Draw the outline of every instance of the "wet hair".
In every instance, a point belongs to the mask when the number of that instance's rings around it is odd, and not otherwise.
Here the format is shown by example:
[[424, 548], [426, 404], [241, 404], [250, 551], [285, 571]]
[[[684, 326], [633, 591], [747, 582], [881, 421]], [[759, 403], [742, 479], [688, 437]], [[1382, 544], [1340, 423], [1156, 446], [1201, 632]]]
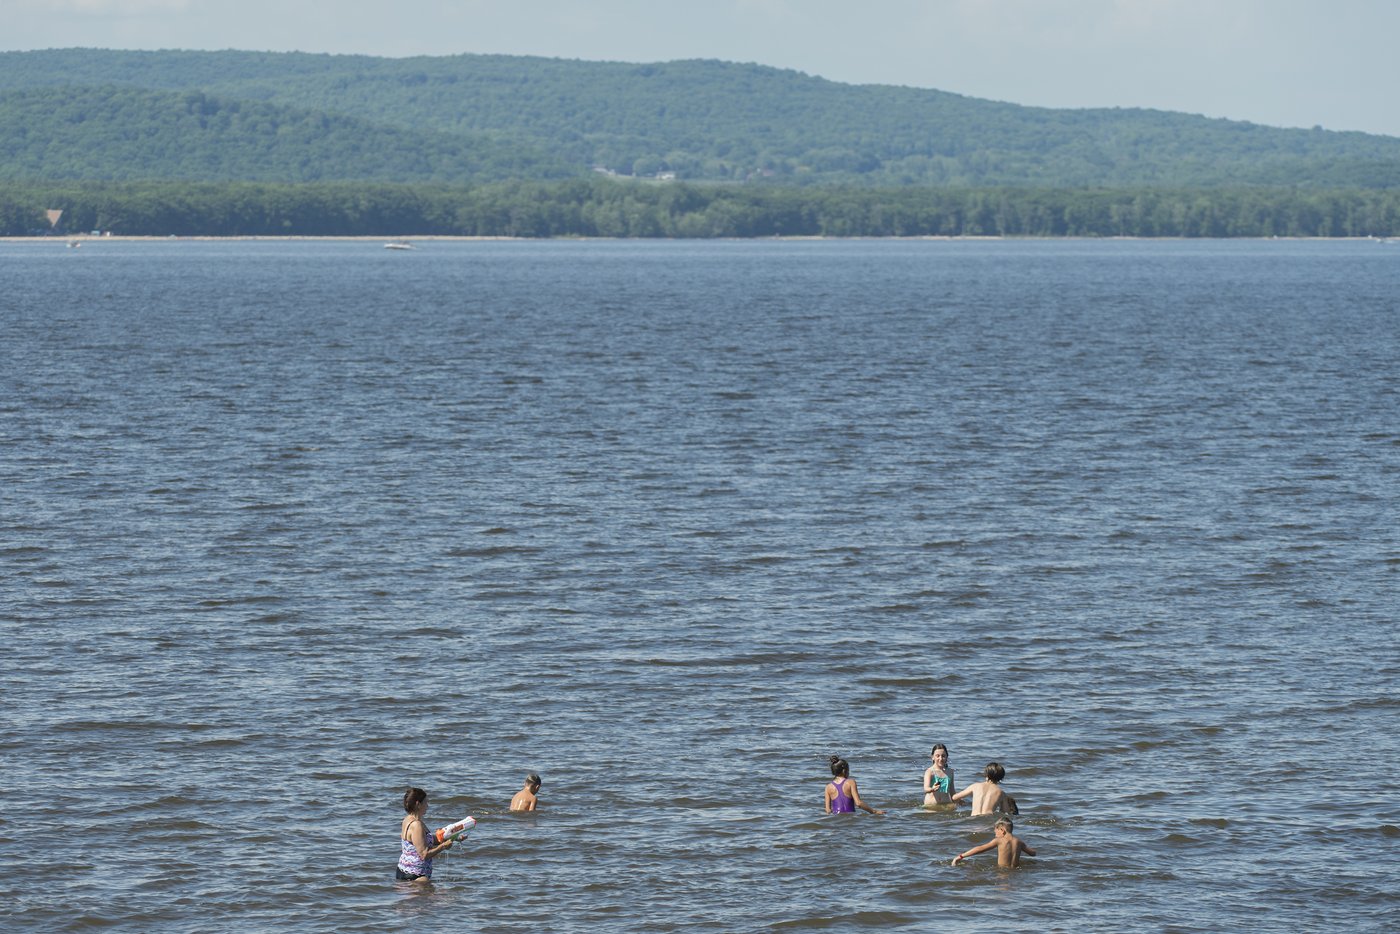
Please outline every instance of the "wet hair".
[[948, 747], [942, 743], [938, 743], [933, 746], [930, 753], [930, 759], [941, 749], [947, 754], [948, 752]]
[[830, 767], [833, 777], [841, 777], [849, 775], [849, 766], [847, 761], [833, 754], [830, 758]]
[[542, 781], [540, 777], [537, 773], [531, 772], [526, 775], [526, 783], [532, 785], [538, 788], [542, 785]]
[[408, 813], [412, 813], [422, 804], [427, 801], [427, 794], [423, 789], [416, 787], [411, 787], [404, 793], [403, 800], [404, 810]]
[[998, 762], [991, 762], [986, 767], [984, 771], [985, 777], [994, 783], [999, 783], [1005, 778], [1005, 770]]
[[1003, 816], [994, 823], [994, 829], [1004, 827], [1008, 834], [1012, 832], [1014, 828], [1013, 821], [1008, 817]]

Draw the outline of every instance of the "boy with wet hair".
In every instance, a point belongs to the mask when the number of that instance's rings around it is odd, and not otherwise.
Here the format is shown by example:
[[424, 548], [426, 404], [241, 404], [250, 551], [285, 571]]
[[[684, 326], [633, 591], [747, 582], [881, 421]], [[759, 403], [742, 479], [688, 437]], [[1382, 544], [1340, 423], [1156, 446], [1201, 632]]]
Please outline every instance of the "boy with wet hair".
[[962, 860], [996, 848], [998, 852], [998, 867], [1003, 868], [1014, 868], [1018, 866], [1020, 855], [1035, 856], [1035, 851], [1022, 840], [1013, 835], [1013, 821], [1008, 817], [1002, 817], [995, 822], [994, 829], [995, 835], [994, 839], [957, 855], [951, 862], [954, 867]]
[[1019, 813], [1015, 800], [1001, 789], [1000, 783], [1005, 776], [1005, 770], [998, 762], [990, 762], [984, 770], [984, 781], [975, 783], [951, 796], [951, 801], [956, 802], [971, 795], [972, 800], [972, 815], [976, 816], [998, 812], [1014, 815]]
[[515, 794], [510, 803], [510, 811], [533, 811], [537, 809], [537, 794], [542, 783], [540, 776], [532, 771], [527, 775], [523, 788]]

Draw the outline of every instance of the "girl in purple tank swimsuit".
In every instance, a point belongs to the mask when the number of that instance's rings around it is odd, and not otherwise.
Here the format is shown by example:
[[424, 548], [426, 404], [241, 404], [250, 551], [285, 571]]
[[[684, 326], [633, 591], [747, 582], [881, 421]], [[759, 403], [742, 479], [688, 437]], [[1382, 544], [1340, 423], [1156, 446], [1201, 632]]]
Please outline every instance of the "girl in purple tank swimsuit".
[[849, 777], [849, 766], [846, 760], [834, 755], [830, 759], [830, 767], [834, 779], [825, 788], [824, 807], [825, 813], [853, 813], [857, 807], [871, 814], [885, 814], [883, 810], [874, 809], [865, 804], [860, 797], [855, 780]]

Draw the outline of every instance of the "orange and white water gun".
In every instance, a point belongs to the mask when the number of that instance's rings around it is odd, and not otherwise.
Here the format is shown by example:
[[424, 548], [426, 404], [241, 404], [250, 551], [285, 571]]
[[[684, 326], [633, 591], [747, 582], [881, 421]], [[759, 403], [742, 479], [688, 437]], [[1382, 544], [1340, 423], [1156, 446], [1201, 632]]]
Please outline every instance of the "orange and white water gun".
[[473, 816], [468, 816], [461, 820], [437, 830], [433, 833], [433, 840], [434, 844], [440, 844], [450, 838], [455, 841], [460, 840], [478, 823]]

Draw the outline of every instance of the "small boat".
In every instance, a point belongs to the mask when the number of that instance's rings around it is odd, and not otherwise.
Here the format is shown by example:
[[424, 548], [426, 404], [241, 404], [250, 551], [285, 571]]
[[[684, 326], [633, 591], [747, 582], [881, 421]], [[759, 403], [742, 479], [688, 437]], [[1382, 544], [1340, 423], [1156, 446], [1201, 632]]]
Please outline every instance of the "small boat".
[[412, 250], [416, 248], [413, 245], [407, 241], [400, 240], [387, 243], [384, 246], [385, 249], [396, 250]]
[[67, 247], [71, 249], [80, 248], [82, 244], [76, 240], [71, 240], [67, 242]]

